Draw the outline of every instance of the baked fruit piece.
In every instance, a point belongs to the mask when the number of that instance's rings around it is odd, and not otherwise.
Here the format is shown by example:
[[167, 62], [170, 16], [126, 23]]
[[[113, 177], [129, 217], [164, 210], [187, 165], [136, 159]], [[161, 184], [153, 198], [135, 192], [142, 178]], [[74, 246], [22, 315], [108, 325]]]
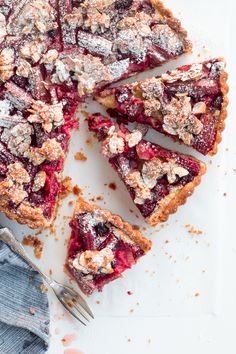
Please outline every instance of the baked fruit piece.
[[[61, 174], [70, 136], [70, 132], [78, 123], [71, 118], [71, 111], [64, 100], [64, 104], [58, 100], [54, 91], [51, 103], [34, 99], [32, 95], [13, 83], [14, 82], [8, 82], [0, 87], [0, 211], [6, 214], [9, 218], [17, 220], [19, 223], [26, 224], [33, 228], [45, 227], [49, 226], [54, 216], [55, 209], [59, 192], [63, 190], [61, 183]], [[50, 94], [48, 91], [47, 96], [49, 102]]]
[[191, 45], [187, 38], [186, 32], [181, 26], [180, 22], [163, 6], [162, 2], [155, 0], [87, 0], [78, 1], [64, 0], [58, 0], [59, 24], [63, 50], [48, 68], [48, 72], [54, 85], [64, 85], [77, 89], [78, 96], [82, 98], [93, 93], [104, 85], [121, 79], [150, 68], [158, 66], [165, 62], [191, 51]]
[[105, 118], [99, 114], [88, 117], [89, 130], [95, 133], [98, 139], [102, 141], [102, 154], [107, 157], [111, 165], [118, 174], [128, 190], [135, 204], [148, 224], [155, 225], [160, 222], [167, 220], [168, 216], [176, 211], [179, 205], [184, 204], [186, 200], [193, 192], [195, 187], [200, 183], [201, 177], [205, 172], [205, 164], [192, 157], [168, 150], [164, 149], [157, 145], [142, 139], [142, 134], [140, 130], [135, 130], [131, 133], [127, 128], [122, 125], [119, 126], [110, 119]]
[[151, 242], [142, 236], [140, 232], [134, 229], [129, 223], [125, 222], [118, 215], [113, 215], [110, 211], [104, 210], [95, 205], [90, 205], [80, 198], [77, 202], [73, 219], [71, 220], [70, 224], [72, 232], [68, 247], [68, 254], [66, 262], [66, 268], [72, 276], [77, 282], [82, 291], [87, 295], [91, 295], [96, 290], [101, 291], [104, 285], [120, 277], [125, 270], [131, 268], [141, 256], [145, 255], [151, 248]]
[[212, 155], [217, 152], [217, 146], [221, 139], [221, 134], [224, 129], [224, 121], [227, 115], [226, 108], [228, 103], [227, 96], [228, 89], [227, 82], [227, 74], [225, 71], [225, 61], [221, 58], [208, 60], [202, 63], [184, 66], [160, 76], [106, 90], [102, 92], [97, 96], [97, 101], [109, 108], [108, 112], [124, 123], [131, 122], [137, 122], [146, 124], [158, 131], [182, 142], [187, 145], [191, 146], [204, 155], [208, 154]]

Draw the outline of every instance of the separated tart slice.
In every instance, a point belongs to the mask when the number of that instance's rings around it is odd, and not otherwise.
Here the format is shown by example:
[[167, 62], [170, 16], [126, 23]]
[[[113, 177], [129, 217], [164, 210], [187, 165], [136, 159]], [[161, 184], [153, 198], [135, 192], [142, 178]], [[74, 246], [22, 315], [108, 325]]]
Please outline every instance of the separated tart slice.
[[61, 181], [61, 172], [63, 168], [65, 157], [72, 128], [77, 127], [77, 122], [71, 118], [71, 112], [68, 111], [67, 101], [60, 102], [55, 93], [51, 96], [49, 90], [47, 93], [47, 102], [35, 99], [30, 93], [12, 82], [7, 82], [1, 87], [0, 98], [0, 212], [4, 213], [10, 218], [34, 228], [43, 228], [49, 226], [53, 220], [58, 199], [59, 192], [64, 190]]
[[45, 66], [53, 84], [60, 87], [61, 85], [76, 89], [81, 99], [99, 90], [107, 84], [160, 65], [183, 54], [191, 51], [191, 44], [188, 40], [186, 32], [181, 26], [180, 22], [163, 6], [162, 2], [155, 0], [84, 0], [80, 1], [64, 0], [58, 0], [59, 25], [62, 43], [62, 50]]
[[124, 126], [115, 124], [111, 119], [107, 119], [99, 114], [88, 116], [88, 122], [89, 130], [95, 133], [98, 139], [102, 141], [102, 152], [124, 183], [134, 202], [147, 223], [151, 225], [155, 225], [160, 222], [167, 220], [168, 216], [176, 211], [179, 205], [184, 204], [187, 198], [193, 193], [194, 189], [201, 181], [201, 176], [206, 172], [205, 164], [190, 156], [184, 155], [177, 152], [164, 149], [158, 145], [142, 139], [142, 133], [138, 129], [131, 132]]
[[151, 242], [145, 238], [127, 222], [123, 221], [120, 216], [114, 215], [109, 211], [104, 210], [95, 205], [90, 205], [80, 198], [77, 202], [73, 218], [70, 223], [72, 231], [70, 240], [68, 246], [68, 253], [66, 263], [66, 269], [78, 284], [81, 290], [88, 296], [97, 291], [101, 291], [104, 285], [120, 277], [125, 270], [131, 268], [137, 261], [141, 257], [147, 253], [151, 247]]
[[224, 121], [227, 115], [226, 108], [228, 103], [227, 96], [228, 89], [227, 82], [227, 74], [225, 71], [225, 61], [221, 58], [208, 60], [202, 63], [187, 65], [166, 73], [160, 76], [106, 90], [102, 92], [97, 96], [97, 100], [108, 108], [111, 115], [117, 117], [121, 121], [125, 123], [130, 122], [137, 122], [148, 125], [160, 132], [180, 141], [185, 144], [192, 147], [204, 155], [208, 154], [212, 155], [217, 152], [217, 146], [221, 139], [221, 134], [224, 129]]

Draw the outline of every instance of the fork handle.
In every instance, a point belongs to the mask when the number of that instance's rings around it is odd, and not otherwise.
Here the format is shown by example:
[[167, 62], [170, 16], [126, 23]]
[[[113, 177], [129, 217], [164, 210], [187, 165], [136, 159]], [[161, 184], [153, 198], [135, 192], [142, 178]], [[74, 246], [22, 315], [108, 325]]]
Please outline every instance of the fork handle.
[[11, 231], [7, 228], [4, 228], [0, 229], [0, 241], [2, 241], [10, 247], [13, 252], [17, 254], [25, 260], [34, 270], [40, 274], [49, 285], [52, 283], [52, 280], [38, 268], [38, 267], [31, 259], [26, 253], [24, 248], [21, 244], [14, 236]]

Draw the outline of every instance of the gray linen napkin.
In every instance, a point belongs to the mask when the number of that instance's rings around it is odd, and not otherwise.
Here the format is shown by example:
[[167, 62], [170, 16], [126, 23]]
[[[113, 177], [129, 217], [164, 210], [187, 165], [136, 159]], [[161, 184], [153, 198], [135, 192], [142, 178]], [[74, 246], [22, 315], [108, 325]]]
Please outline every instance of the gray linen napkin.
[[40, 286], [42, 282], [40, 275], [33, 270], [18, 256], [9, 249], [9, 247], [0, 241], [0, 354], [43, 354], [47, 349], [49, 341], [49, 308], [47, 295], [40, 290]]

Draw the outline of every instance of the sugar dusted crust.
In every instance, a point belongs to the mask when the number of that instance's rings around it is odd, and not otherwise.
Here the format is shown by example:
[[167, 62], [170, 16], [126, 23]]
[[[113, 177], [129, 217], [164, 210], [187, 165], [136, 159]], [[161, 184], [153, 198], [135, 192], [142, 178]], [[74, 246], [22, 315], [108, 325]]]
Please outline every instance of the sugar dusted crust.
[[177, 211], [178, 207], [186, 203], [188, 197], [190, 197], [193, 193], [195, 188], [200, 184], [202, 175], [204, 175], [206, 171], [206, 167], [204, 163], [200, 162], [200, 170], [199, 175], [194, 178], [194, 180], [178, 190], [169, 195], [158, 204], [156, 208], [152, 214], [147, 218], [145, 220], [149, 225], [154, 226], [159, 223], [167, 220], [169, 216]]
[[151, 249], [152, 242], [149, 240], [143, 237], [139, 231], [134, 229], [130, 223], [123, 221], [123, 220], [120, 216], [112, 214], [110, 211], [102, 209], [98, 206], [94, 204], [89, 204], [86, 202], [81, 198], [80, 197], [77, 201], [75, 208], [75, 215], [78, 214], [86, 212], [99, 211], [100, 215], [104, 218], [104, 221], [107, 221], [122, 231], [133, 241], [146, 253]]
[[[221, 73], [220, 80], [221, 90], [223, 97], [223, 101], [222, 105], [218, 123], [217, 125], [217, 129], [216, 138], [213, 148], [208, 154], [212, 156], [216, 154], [218, 149], [218, 145], [222, 140], [222, 132], [224, 131], [225, 127], [225, 120], [227, 117], [227, 113], [228, 99], [227, 95], [229, 90], [229, 87], [227, 83], [228, 75], [226, 71], [225, 71]], [[223, 57], [218, 59], [224, 61]]]
[[182, 26], [180, 20], [174, 17], [173, 12], [165, 7], [162, 1], [156, 0], [149, 0], [156, 9], [158, 11], [168, 19], [168, 24], [169, 24], [171, 28], [175, 29], [182, 37], [185, 41], [185, 48], [184, 53], [191, 53], [192, 51], [192, 45], [191, 41], [187, 39], [187, 32]]

